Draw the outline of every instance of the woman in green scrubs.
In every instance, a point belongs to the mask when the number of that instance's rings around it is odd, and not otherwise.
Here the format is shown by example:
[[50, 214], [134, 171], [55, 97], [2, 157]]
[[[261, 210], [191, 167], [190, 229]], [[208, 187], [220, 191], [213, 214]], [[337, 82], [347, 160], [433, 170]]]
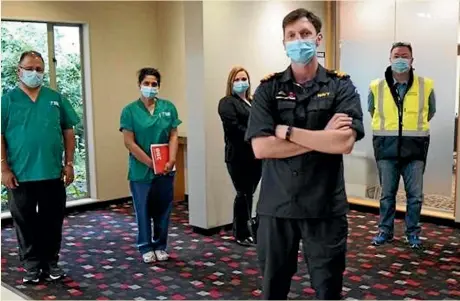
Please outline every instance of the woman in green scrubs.
[[[122, 111], [120, 121], [120, 130], [123, 134], [124, 143], [129, 152], [129, 167], [128, 176], [138, 227], [137, 246], [145, 263], [168, 260], [169, 256], [166, 251], [169, 220], [172, 207], [174, 191], [173, 186], [175, 172], [174, 171], [178, 146], [178, 133], [177, 128], [181, 123], [176, 108], [172, 102], [157, 97], [161, 82], [161, 74], [154, 68], [143, 68], [138, 73], [138, 83], [140, 91], [140, 98], [127, 105]], [[152, 144], [169, 144], [169, 159], [163, 172], [155, 174], [153, 170], [153, 163], [150, 148]]]

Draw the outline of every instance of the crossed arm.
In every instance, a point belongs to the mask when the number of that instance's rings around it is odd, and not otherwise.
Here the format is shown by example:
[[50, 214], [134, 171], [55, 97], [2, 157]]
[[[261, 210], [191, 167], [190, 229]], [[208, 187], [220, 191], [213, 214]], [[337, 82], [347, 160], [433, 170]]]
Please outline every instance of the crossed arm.
[[276, 125], [273, 117], [273, 113], [268, 102], [269, 98], [263, 89], [259, 89], [255, 95], [246, 138], [251, 140], [255, 156], [260, 159], [279, 158], [287, 158], [303, 154], [311, 151], [315, 151], [332, 154], [347, 154], [351, 152], [355, 142], [363, 137], [364, 133], [362, 121], [362, 113], [359, 95], [350, 81], [346, 81], [338, 90], [337, 97], [336, 113], [329, 122], [324, 130], [315, 131], [302, 129], [293, 127], [291, 132], [290, 141], [285, 140], [286, 133], [288, 126], [284, 125]]
[[258, 137], [252, 139], [252, 144], [255, 155], [258, 159], [279, 158], [287, 158], [303, 154], [312, 151], [334, 154], [345, 154], [350, 153], [356, 140], [356, 134], [355, 130], [351, 129], [352, 119], [343, 113], [337, 113], [330, 121], [324, 130], [318, 131], [307, 130], [293, 127], [291, 132], [290, 141], [285, 140], [287, 130], [289, 126], [281, 125], [277, 125], [274, 136]]

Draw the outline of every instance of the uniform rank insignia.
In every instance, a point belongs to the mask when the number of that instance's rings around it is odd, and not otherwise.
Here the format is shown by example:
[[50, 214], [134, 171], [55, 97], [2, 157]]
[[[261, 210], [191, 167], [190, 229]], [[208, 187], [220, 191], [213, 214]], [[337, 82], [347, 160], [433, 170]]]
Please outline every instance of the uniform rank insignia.
[[339, 78], [348, 78], [349, 76], [349, 75], [343, 72], [335, 70], [328, 70], [328, 73]]
[[279, 100], [289, 100], [294, 101], [296, 100], [296, 96], [293, 92], [289, 92], [287, 95], [284, 91], [279, 91], [276, 96], [275, 98]]
[[273, 78], [276, 74], [277, 73], [271, 73], [263, 77], [260, 81], [261, 82], [265, 82]]
[[338, 71], [335, 71], [336, 75], [339, 77], [345, 77], [348, 75], [346, 73]]
[[318, 98], [322, 98], [327, 97], [330, 95], [330, 92], [325, 92], [321, 93], [318, 93], [317, 96]]

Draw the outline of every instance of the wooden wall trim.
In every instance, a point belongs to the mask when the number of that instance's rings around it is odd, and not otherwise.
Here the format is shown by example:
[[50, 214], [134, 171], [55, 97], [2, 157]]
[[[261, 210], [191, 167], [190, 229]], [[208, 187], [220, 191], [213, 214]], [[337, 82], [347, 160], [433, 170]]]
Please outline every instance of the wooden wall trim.
[[340, 1], [324, 1], [325, 13], [324, 27], [325, 39], [325, 67], [329, 69], [338, 69], [340, 66], [340, 20], [339, 9]]
[[340, 60], [341, 56], [340, 49], [340, 43], [341, 39], [340, 30], [340, 1], [333, 1], [332, 4], [333, 17], [333, 21], [334, 39], [334, 68], [339, 69], [340, 69]]
[[333, 24], [334, 22], [333, 17], [333, 13], [332, 9], [333, 3], [330, 1], [324, 1], [325, 13], [324, 27], [325, 39], [325, 68], [330, 69], [335, 69], [334, 58], [334, 40], [335, 36], [333, 28]]

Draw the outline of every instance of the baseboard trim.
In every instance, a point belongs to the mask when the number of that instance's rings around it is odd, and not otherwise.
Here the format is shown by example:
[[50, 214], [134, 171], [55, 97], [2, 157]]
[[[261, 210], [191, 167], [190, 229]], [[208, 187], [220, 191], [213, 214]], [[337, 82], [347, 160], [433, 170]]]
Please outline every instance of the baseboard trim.
[[[232, 224], [230, 223], [231, 224], [227, 224], [220, 226], [207, 229], [196, 226], [192, 226], [192, 228], [193, 232], [199, 234], [199, 235], [210, 236], [220, 233], [222, 231], [231, 231], [232, 229]], [[184, 194], [184, 201], [188, 205], [189, 198], [188, 194]]]
[[66, 213], [67, 214], [72, 214], [85, 211], [102, 209], [106, 208], [111, 205], [118, 205], [126, 203], [132, 200], [132, 198], [130, 197], [124, 197], [122, 198], [114, 199], [110, 200], [95, 202], [67, 208]]
[[[455, 228], [460, 228], [460, 223], [456, 223], [454, 220], [437, 217], [433, 216], [421, 215], [420, 220], [423, 223], [429, 223]], [[356, 204], [350, 203], [350, 209], [365, 213], [370, 213], [378, 215], [379, 213], [379, 207], [370, 206], [362, 204]], [[396, 218], [401, 219], [405, 219], [405, 211], [401, 211], [397, 210], [396, 213]]]
[[231, 231], [232, 229], [232, 224], [228, 224], [224, 225], [208, 229], [201, 228], [196, 226], [192, 226], [193, 232], [198, 234], [201, 235], [208, 236], [212, 236], [221, 232], [222, 231]]
[[12, 293], [16, 294], [19, 298], [21, 298], [25, 300], [33, 300], [32, 298], [26, 295], [18, 289], [2, 281], [1, 284], [4, 288], [8, 290]]
[[[86, 211], [102, 209], [106, 208], [111, 205], [118, 205], [126, 203], [132, 200], [132, 198], [130, 197], [125, 197], [123, 198], [116, 199], [110, 200], [99, 201], [68, 207], [66, 209], [66, 215], [73, 214]], [[12, 224], [12, 220], [11, 216], [3, 218], [2, 218], [1, 222], [1, 226], [8, 226]]]

